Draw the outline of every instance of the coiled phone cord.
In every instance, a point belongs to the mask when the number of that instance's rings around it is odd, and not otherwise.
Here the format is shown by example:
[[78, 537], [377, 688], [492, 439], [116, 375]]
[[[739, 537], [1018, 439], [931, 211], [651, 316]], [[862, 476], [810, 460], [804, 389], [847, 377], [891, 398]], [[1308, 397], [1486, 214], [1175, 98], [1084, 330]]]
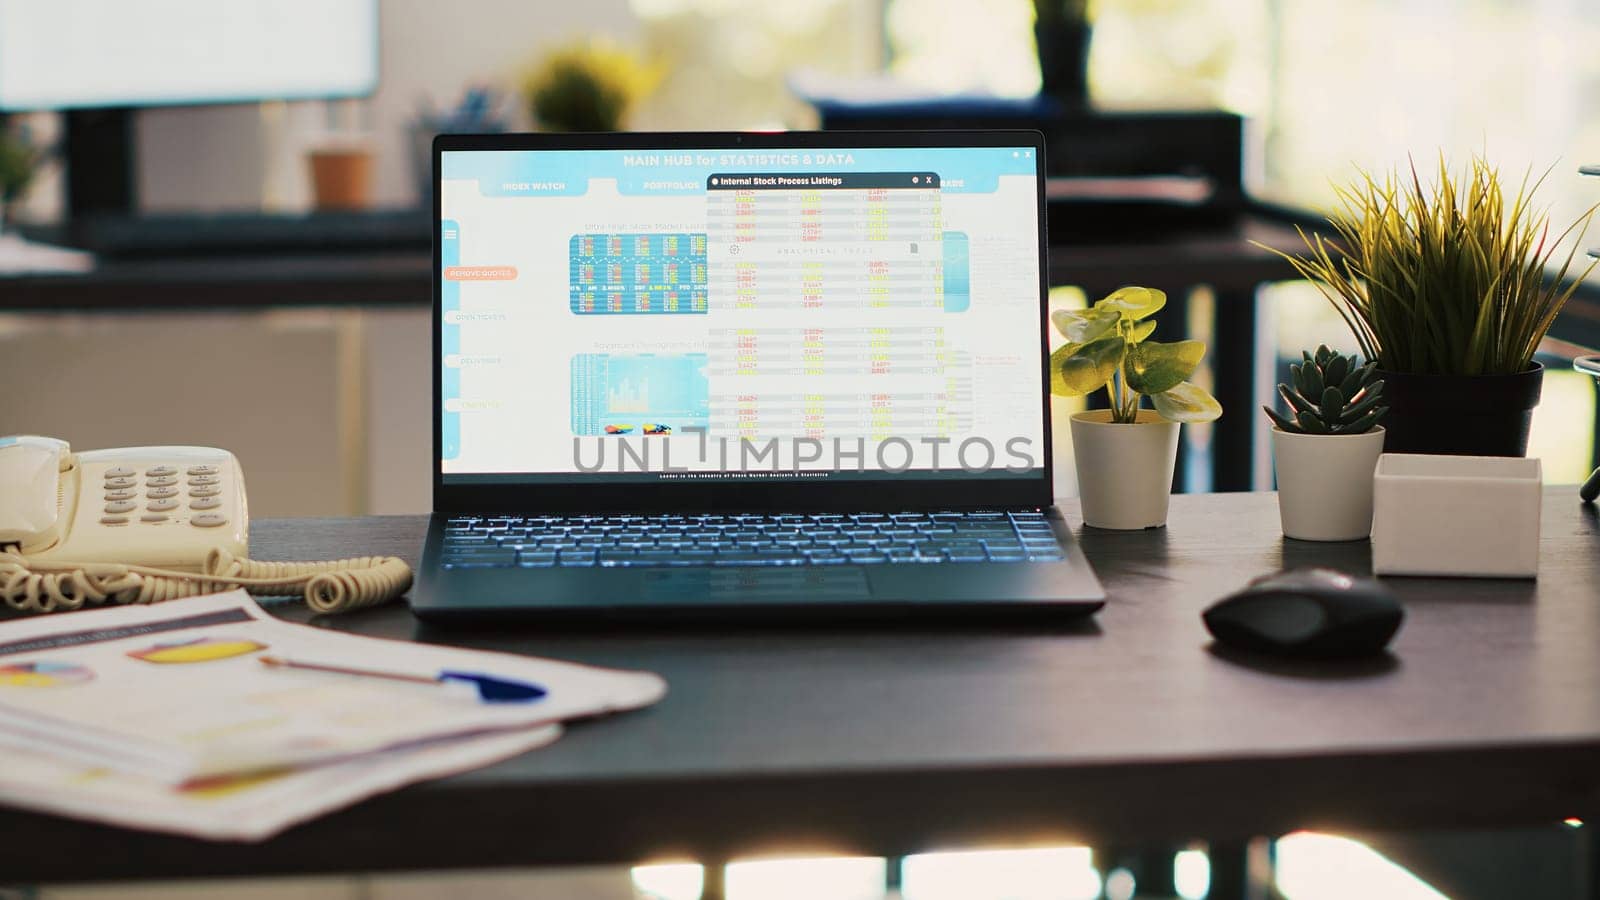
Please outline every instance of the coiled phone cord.
[[237, 557], [222, 548], [211, 549], [199, 574], [139, 565], [34, 560], [12, 551], [0, 549], [0, 599], [11, 609], [34, 614], [79, 609], [86, 605], [154, 603], [242, 587], [262, 596], [303, 596], [308, 606], [317, 613], [335, 614], [389, 602], [403, 595], [412, 583], [412, 573], [406, 562], [394, 557], [361, 557], [325, 562], [263, 562]]

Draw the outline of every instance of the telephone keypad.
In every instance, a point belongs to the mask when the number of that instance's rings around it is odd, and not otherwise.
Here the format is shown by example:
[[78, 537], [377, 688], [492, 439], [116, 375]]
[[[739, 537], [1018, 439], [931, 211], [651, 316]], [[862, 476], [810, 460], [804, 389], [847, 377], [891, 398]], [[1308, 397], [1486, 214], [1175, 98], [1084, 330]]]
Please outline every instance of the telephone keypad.
[[230, 524], [230, 517], [222, 493], [224, 489], [221, 466], [212, 464], [148, 463], [112, 466], [103, 471], [103, 514], [98, 521], [105, 526], [120, 527], [163, 524], [211, 529]]

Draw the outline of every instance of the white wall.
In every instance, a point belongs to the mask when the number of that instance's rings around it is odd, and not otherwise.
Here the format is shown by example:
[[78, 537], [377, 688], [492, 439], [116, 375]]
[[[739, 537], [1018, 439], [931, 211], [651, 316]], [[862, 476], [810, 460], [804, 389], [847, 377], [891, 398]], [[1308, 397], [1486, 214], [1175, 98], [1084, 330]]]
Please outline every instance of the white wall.
[[[342, 314], [314, 310], [278, 312], [33, 314], [0, 315], [0, 381], [15, 388], [0, 399], [0, 434], [45, 434], [68, 440], [77, 451], [140, 445], [187, 444], [222, 447], [237, 453], [245, 473], [252, 514], [259, 516], [337, 515], [361, 512], [366, 466], [341, 465], [341, 448], [352, 440], [343, 423], [361, 413], [359, 386], [343, 384], [340, 374]], [[426, 498], [426, 455], [406, 473], [389, 468], [392, 480], [404, 480], [413, 510], [419, 490]], [[427, 447], [428, 427], [422, 423], [410, 443]], [[427, 400], [413, 404], [426, 417]]]
[[[337, 113], [360, 119], [369, 129], [378, 152], [376, 200], [380, 206], [410, 206], [418, 200], [411, 174], [406, 128], [424, 101], [446, 106], [458, 98], [464, 85], [481, 82], [511, 88], [543, 48], [598, 31], [626, 40], [636, 39], [639, 25], [626, 0], [456, 0], [381, 0], [381, 84], [375, 96]], [[146, 210], [307, 208], [311, 196], [302, 153], [326, 132], [327, 105], [318, 102], [141, 110], [138, 129], [139, 189]], [[293, 48], [284, 48], [284, 64], [293, 64]]]

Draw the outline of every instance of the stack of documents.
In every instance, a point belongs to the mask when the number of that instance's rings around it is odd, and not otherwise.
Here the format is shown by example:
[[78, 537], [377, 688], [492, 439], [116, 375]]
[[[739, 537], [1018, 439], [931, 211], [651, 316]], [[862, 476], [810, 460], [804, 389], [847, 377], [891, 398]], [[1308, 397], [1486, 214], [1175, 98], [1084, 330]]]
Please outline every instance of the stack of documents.
[[0, 802], [120, 825], [222, 840], [261, 840], [309, 818], [396, 787], [489, 764], [558, 739], [561, 722], [647, 706], [664, 696], [665, 684], [657, 676], [526, 657], [359, 637], [277, 620], [239, 591], [143, 607], [120, 608], [5, 623], [0, 632]]

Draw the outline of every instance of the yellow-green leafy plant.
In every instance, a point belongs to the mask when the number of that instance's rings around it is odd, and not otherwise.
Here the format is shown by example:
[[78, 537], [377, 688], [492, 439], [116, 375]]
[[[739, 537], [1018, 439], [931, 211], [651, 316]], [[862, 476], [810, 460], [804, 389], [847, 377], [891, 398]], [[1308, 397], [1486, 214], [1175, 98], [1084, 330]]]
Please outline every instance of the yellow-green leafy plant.
[[[1342, 208], [1328, 218], [1336, 237], [1300, 233], [1308, 250], [1303, 256], [1274, 250], [1321, 290], [1350, 327], [1364, 355], [1384, 371], [1436, 375], [1508, 375], [1528, 370], [1539, 344], [1584, 276], [1562, 286], [1595, 206], [1551, 239], [1547, 214], [1531, 207], [1542, 178], [1530, 185], [1526, 176], [1509, 203], [1496, 169], [1476, 157], [1458, 178], [1441, 157], [1436, 183], [1425, 187], [1413, 163], [1408, 178], [1397, 171], [1378, 179], [1366, 172], [1351, 186], [1337, 189]], [[1576, 237], [1555, 273], [1547, 270], [1568, 237]]]
[[1166, 420], [1180, 422], [1205, 422], [1217, 419], [1223, 411], [1219, 403], [1203, 388], [1187, 380], [1199, 366], [1207, 348], [1203, 342], [1192, 340], [1165, 343], [1147, 340], [1157, 326], [1152, 316], [1165, 306], [1166, 296], [1162, 291], [1141, 287], [1124, 287], [1101, 299], [1088, 310], [1063, 310], [1052, 313], [1052, 322], [1068, 342], [1050, 355], [1051, 393], [1070, 397], [1085, 396], [1104, 387], [1108, 392], [1113, 422], [1135, 423], [1142, 397], [1148, 395], [1155, 410]]
[[12, 130], [4, 116], [0, 114], [0, 210], [13, 204], [26, 192], [38, 170], [43, 154], [28, 141], [25, 136]]
[[525, 79], [524, 88], [530, 114], [540, 128], [556, 132], [591, 132], [620, 130], [633, 106], [656, 88], [661, 78], [661, 69], [644, 61], [638, 54], [603, 37], [594, 37], [569, 44], [551, 51]]

